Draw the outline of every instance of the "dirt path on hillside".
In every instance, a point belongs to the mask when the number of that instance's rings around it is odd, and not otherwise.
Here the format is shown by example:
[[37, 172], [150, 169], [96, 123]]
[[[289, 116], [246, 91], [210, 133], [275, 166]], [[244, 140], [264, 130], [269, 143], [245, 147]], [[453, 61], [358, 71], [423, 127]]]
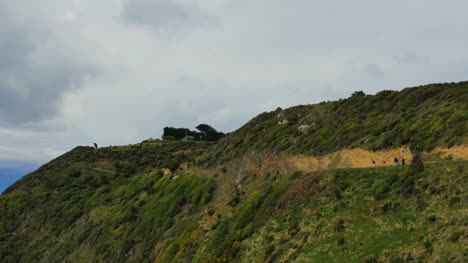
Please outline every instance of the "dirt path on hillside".
[[[407, 164], [411, 164], [412, 154], [408, 147], [402, 147], [386, 151], [370, 151], [358, 148], [341, 150], [330, 154], [318, 157], [313, 156], [261, 153], [249, 153], [240, 160], [231, 161], [225, 165], [231, 171], [257, 173], [290, 173], [296, 171], [303, 171], [307, 172], [327, 169], [342, 168], [361, 168], [372, 167], [372, 160], [375, 160], [377, 167], [393, 165], [394, 158], [396, 158], [401, 162], [403, 158]], [[468, 160], [468, 145], [462, 145], [449, 148], [438, 147], [432, 151], [423, 153], [423, 159], [430, 161], [439, 160], [449, 158], [456, 160]]]
[[433, 150], [428, 154], [437, 156], [441, 158], [451, 158], [454, 160], [468, 160], [468, 145], [464, 144], [459, 146], [453, 147], [449, 149], [441, 147], [438, 147]]

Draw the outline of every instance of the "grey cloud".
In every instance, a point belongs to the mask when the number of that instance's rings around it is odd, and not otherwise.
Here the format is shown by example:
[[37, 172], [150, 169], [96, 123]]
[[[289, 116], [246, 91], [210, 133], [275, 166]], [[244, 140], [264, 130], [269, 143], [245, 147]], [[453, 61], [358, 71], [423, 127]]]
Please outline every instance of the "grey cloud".
[[52, 119], [58, 111], [58, 102], [62, 95], [73, 87], [78, 87], [83, 75], [87, 74], [88, 70], [77, 68], [57, 65], [39, 70], [35, 70], [28, 67], [21, 68], [21, 72], [15, 73], [9, 73], [1, 72], [2, 79], [0, 79], [0, 120], [4, 123], [16, 124], [25, 122], [38, 121], [48, 119]]
[[371, 76], [375, 78], [383, 78], [385, 75], [383, 71], [379, 65], [373, 63], [369, 63], [369, 64], [364, 65], [364, 71], [370, 75]]
[[421, 55], [414, 51], [411, 51], [407, 52], [402, 55], [394, 56], [394, 58], [397, 63], [404, 64], [425, 64], [430, 63], [431, 59], [431, 57], [427, 55]]
[[192, 127], [204, 121], [226, 132], [236, 129], [258, 113], [276, 108], [343, 98], [358, 90], [371, 94], [384, 89], [396, 89], [428, 83], [465, 80], [467, 75], [467, 53], [468, 39], [465, 34], [468, 23], [464, 17], [468, 2], [461, 0], [444, 2], [428, 0], [421, 9], [421, 3], [401, 0], [386, 4], [368, 0], [357, 3], [342, 1], [294, 1], [270, 0], [248, 1], [226, 0], [100, 0], [62, 1], [48, 0], [34, 1], [26, 0], [0, 1], [0, 159], [48, 160], [78, 144], [88, 144], [94, 141], [101, 145], [134, 143], [150, 137], [158, 137], [164, 125]]
[[178, 27], [186, 25], [194, 26], [195, 25], [207, 24], [215, 21], [214, 17], [205, 14], [195, 5], [187, 3], [183, 4], [173, 0], [124, 0], [124, 13], [126, 20], [132, 23], [147, 25], [157, 28], [172, 26]]
[[50, 34], [38, 25], [22, 26], [13, 17], [8, 14], [8, 7], [0, 5], [0, 26], [0, 124], [9, 126], [21, 124], [27, 122], [34, 122], [52, 118], [56, 115], [58, 110], [57, 106], [63, 93], [74, 87], [79, 87], [83, 77], [96, 71], [92, 68], [69, 59], [54, 57], [46, 57], [46, 62], [36, 60], [36, 53], [54, 53], [54, 51], [43, 46], [44, 42], [50, 38]]

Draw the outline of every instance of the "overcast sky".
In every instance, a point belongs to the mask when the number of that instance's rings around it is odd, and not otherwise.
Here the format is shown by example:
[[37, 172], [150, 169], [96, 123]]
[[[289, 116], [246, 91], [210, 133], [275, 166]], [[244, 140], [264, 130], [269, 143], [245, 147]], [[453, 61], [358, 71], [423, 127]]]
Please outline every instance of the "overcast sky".
[[275, 0], [76, 0], [0, 0], [0, 164], [45, 162], [78, 145], [89, 145], [96, 141], [100, 146], [136, 143], [150, 137], [159, 137], [164, 126], [193, 127], [200, 123], [208, 123], [225, 132], [234, 130], [259, 113], [293, 105], [313, 103], [347, 97], [356, 89], [372, 94], [384, 89], [398, 90], [406, 87], [437, 82], [455, 82], [468, 79], [468, 1], [401, 0], [387, 1], [365, 0], [292, 1]]

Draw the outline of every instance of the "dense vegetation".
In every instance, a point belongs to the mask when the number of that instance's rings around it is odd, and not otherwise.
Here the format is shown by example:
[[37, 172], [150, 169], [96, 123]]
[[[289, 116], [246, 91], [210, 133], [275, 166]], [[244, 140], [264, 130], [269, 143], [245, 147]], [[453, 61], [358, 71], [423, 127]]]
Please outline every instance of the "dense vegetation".
[[[172, 180], [157, 170], [128, 177], [121, 175], [95, 171], [91, 173], [79, 164], [63, 169], [57, 174], [52, 174], [54, 185], [44, 182], [32, 192], [12, 191], [0, 196], [0, 256], [3, 262], [159, 262], [256, 262], [283, 262], [287, 260], [301, 262], [405, 262], [413, 260], [423, 262], [435, 257], [445, 262], [461, 262], [466, 259], [463, 248], [467, 235], [465, 224], [467, 195], [464, 188], [468, 179], [466, 172], [468, 161], [441, 161], [416, 169], [408, 166], [359, 169], [340, 169], [308, 174], [297, 173], [290, 175], [277, 174], [247, 175], [242, 183], [242, 192], [225, 176], [209, 178], [188, 174], [180, 175]], [[224, 187], [230, 189], [227, 194], [219, 189]], [[209, 218], [207, 226], [199, 223]]]
[[[2, 214], [1, 219], [2, 238], [0, 257], [6, 262], [15, 262], [19, 259], [23, 262], [57, 262], [65, 259], [70, 262], [97, 262], [119, 262], [135, 253], [135, 262], [142, 262], [144, 257], [153, 257], [152, 252], [155, 246], [168, 230], [173, 235], [179, 235], [192, 228], [197, 221], [197, 216], [184, 220], [176, 220], [174, 216], [183, 214], [194, 215], [204, 205], [210, 201], [214, 185], [213, 180], [192, 175], [186, 175], [178, 178], [173, 181], [158, 171], [129, 178], [117, 176], [112, 177], [105, 173], [95, 173], [92, 180], [88, 180], [86, 175], [81, 175], [74, 169], [66, 169], [60, 174], [56, 176], [58, 180], [68, 180], [67, 184], [61, 185], [61, 191], [55, 192], [50, 188], [30, 193], [2, 194], [1, 201]], [[181, 211], [186, 207], [190, 207], [190, 211]], [[93, 183], [94, 178], [101, 182], [97, 184]]]
[[215, 142], [204, 141], [150, 140], [134, 145], [98, 148], [78, 147], [48, 163], [20, 180], [0, 195], [0, 262], [304, 262], [467, 262], [466, 246], [468, 237], [467, 220], [467, 162], [434, 157], [426, 164], [418, 153], [411, 165], [372, 168], [336, 169], [308, 173], [299, 171], [290, 174], [270, 173], [253, 173], [244, 169], [232, 170], [223, 164], [250, 151], [260, 151], [314, 154], [323, 154], [344, 148], [360, 147], [374, 150], [409, 145], [414, 152], [465, 143], [468, 119], [468, 82], [452, 84], [437, 84], [400, 91], [383, 91], [372, 97], [359, 92], [344, 100], [297, 107], [261, 114], [243, 127]]
[[195, 127], [198, 131], [193, 131], [187, 128], [183, 128], [165, 127], [163, 130], [163, 134], [162, 138], [166, 140], [175, 140], [198, 141], [216, 141], [223, 137], [224, 133], [218, 131], [211, 126], [206, 124], [201, 124]]
[[[92, 179], [98, 184], [98, 179], [92, 177], [95, 172], [109, 172], [118, 174], [128, 176], [143, 172], [149, 172], [156, 168], [168, 168], [173, 171], [177, 170], [181, 164], [192, 161], [195, 157], [200, 155], [202, 151], [211, 145], [211, 143], [202, 141], [194, 142], [181, 142], [177, 141], [165, 142], [158, 141], [150, 143], [142, 143], [134, 145], [105, 147], [96, 150], [91, 147], [80, 146], [48, 163], [41, 167], [34, 173], [27, 175], [6, 190], [5, 193], [16, 190], [21, 190], [30, 192], [35, 189], [44, 185], [45, 183], [53, 186], [65, 178], [58, 179], [50, 175], [61, 173], [64, 168], [75, 165], [83, 166], [88, 169], [80, 173], [87, 175], [88, 180]], [[65, 182], [56, 186], [60, 186], [66, 184]]]
[[463, 143], [467, 136], [468, 126], [468, 81], [458, 83], [435, 84], [405, 89], [399, 92], [395, 91], [382, 91], [374, 95], [365, 95], [361, 93], [356, 93], [350, 97], [342, 100], [311, 105], [304, 105], [262, 113], [250, 121], [238, 130], [227, 135], [217, 143], [212, 151], [207, 152], [202, 161], [210, 165], [235, 158], [249, 151], [260, 151], [297, 153], [311, 155], [321, 155], [342, 149], [359, 147], [371, 150], [381, 150], [407, 145], [414, 151], [431, 150], [437, 146], [444, 146], [449, 147]]

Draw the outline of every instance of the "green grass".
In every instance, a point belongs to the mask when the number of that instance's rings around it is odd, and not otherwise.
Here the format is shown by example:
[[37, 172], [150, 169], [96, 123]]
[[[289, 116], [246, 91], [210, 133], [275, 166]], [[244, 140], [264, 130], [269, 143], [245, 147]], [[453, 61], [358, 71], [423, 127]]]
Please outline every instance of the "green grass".
[[[215, 165], [223, 161], [234, 159], [250, 151], [283, 152], [311, 155], [321, 155], [333, 152], [341, 149], [359, 147], [371, 150], [382, 150], [406, 145], [415, 151], [430, 150], [438, 146], [450, 147], [462, 143], [467, 136], [468, 126], [468, 82], [434, 84], [405, 89], [399, 92], [395, 91], [383, 91], [374, 95], [354, 96], [338, 101], [327, 102], [311, 105], [304, 105], [262, 113], [251, 120], [239, 129], [229, 134], [223, 138], [201, 157], [199, 161], [209, 166]], [[284, 120], [288, 120], [288, 124], [278, 124]], [[301, 131], [300, 127], [307, 127]]]
[[[243, 262], [291, 260], [297, 262], [365, 262], [408, 260], [409, 255], [415, 260], [428, 261], [435, 253], [446, 261], [464, 261], [465, 257], [461, 244], [465, 241], [466, 204], [467, 161], [444, 161], [425, 165], [425, 171], [413, 171], [410, 166], [329, 170], [313, 174], [275, 175], [256, 175], [257, 179], [245, 180], [246, 193], [238, 192], [238, 203], [230, 208], [230, 212], [221, 214], [210, 229], [204, 230], [197, 224], [206, 214], [207, 208], [212, 206], [214, 189], [227, 182], [220, 177], [211, 179], [190, 174], [182, 175], [173, 180], [157, 171], [126, 177], [120, 176], [110, 177], [108, 184], [96, 185], [82, 178], [88, 175], [96, 177], [103, 175], [84, 170], [77, 178], [75, 166], [61, 172], [56, 176], [71, 176], [70, 183], [52, 191], [27, 193], [16, 191], [0, 196], [1, 254], [4, 262], [44, 260], [50, 262], [68, 261], [107, 262], [152, 262], [159, 257], [159, 262], [184, 261], [197, 262], [219, 260]], [[411, 192], [406, 182], [412, 179]], [[221, 212], [215, 209], [211, 216], [216, 216]], [[380, 184], [384, 184], [385, 191], [380, 191]], [[86, 258], [80, 257], [85, 252]]]

